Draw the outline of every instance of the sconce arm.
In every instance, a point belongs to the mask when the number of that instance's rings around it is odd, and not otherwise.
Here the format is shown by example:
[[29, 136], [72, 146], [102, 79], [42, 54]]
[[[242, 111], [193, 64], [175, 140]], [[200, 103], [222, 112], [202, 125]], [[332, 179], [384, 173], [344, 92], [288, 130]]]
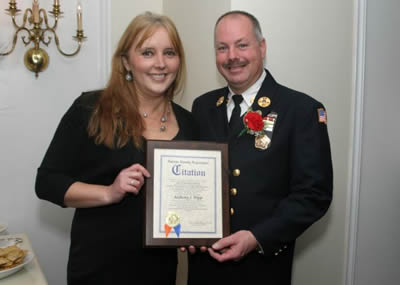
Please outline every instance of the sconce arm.
[[[18, 34], [21, 31], [26, 31], [29, 35], [30, 33], [30, 32], [27, 28], [23, 27], [19, 27], [21, 28], [18, 28], [14, 35], [12, 43], [12, 46], [10, 50], [4, 53], [0, 53], [0, 56], [4, 56], [8, 55], [13, 52], [13, 51], [15, 48], [17, 42]], [[30, 41], [29, 40], [26, 44], [25, 40], [24, 42], [26, 46]]]
[[13, 13], [11, 16], [13, 24], [15, 28], [19, 29], [26, 26], [26, 24], [28, 17], [29, 12], [32, 16], [32, 10], [29, 8], [25, 10], [23, 18], [23, 21], [21, 25], [18, 25], [15, 18], [16, 14], [17, 13]]
[[55, 30], [57, 26], [58, 22], [58, 17], [55, 17], [55, 19], [54, 23], [52, 27], [50, 27], [48, 22], [48, 18], [45, 8], [44, 10], [43, 8], [39, 10], [39, 13], [42, 13], [46, 28], [48, 29], [52, 29]]
[[82, 43], [82, 39], [77, 38], [78, 43], [78, 47], [77, 48], [74, 52], [70, 53], [67, 53], [62, 50], [60, 46], [59, 39], [55, 31], [50, 29], [49, 31], [53, 32], [56, 45], [59, 52], [63, 55], [69, 57], [73, 56], [79, 53], [79, 52], [81, 48]]

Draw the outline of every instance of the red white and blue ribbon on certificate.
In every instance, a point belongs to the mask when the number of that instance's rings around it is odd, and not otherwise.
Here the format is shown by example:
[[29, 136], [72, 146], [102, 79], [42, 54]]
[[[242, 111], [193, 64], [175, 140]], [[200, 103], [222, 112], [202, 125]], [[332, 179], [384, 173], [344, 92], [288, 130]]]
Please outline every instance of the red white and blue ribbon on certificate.
[[175, 212], [168, 212], [167, 215], [166, 219], [166, 223], [164, 224], [165, 234], [167, 238], [172, 229], [174, 229], [175, 234], [176, 232], [177, 237], [179, 237], [181, 231], [181, 227], [179, 215]]

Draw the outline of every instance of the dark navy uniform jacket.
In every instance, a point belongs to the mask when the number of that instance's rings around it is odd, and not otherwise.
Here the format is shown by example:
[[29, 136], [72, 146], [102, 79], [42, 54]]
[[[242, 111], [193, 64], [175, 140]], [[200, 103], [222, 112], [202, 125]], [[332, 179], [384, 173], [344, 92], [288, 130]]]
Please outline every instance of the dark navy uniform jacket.
[[[245, 133], [239, 136], [244, 124], [229, 133], [226, 104], [216, 104], [221, 96], [227, 98], [228, 92], [227, 87], [209, 92], [197, 98], [193, 104], [192, 112], [200, 128], [200, 136], [202, 140], [229, 143], [231, 227], [231, 233], [241, 230], [249, 230], [253, 233], [263, 250], [263, 255], [255, 251], [238, 262], [218, 263], [207, 254], [198, 253], [189, 257], [189, 284], [213, 284], [219, 282], [223, 284], [260, 284], [255, 280], [265, 280], [265, 284], [281, 285], [290, 284], [292, 263], [295, 239], [326, 213], [332, 198], [333, 178], [330, 146], [327, 129], [325, 108], [322, 104], [309, 96], [278, 84], [267, 70], [267, 75], [251, 107], [254, 111], [259, 109], [264, 117], [273, 112], [277, 114], [269, 146], [264, 150], [255, 147], [255, 136]], [[258, 104], [258, 100], [264, 96], [270, 99], [270, 105]]]

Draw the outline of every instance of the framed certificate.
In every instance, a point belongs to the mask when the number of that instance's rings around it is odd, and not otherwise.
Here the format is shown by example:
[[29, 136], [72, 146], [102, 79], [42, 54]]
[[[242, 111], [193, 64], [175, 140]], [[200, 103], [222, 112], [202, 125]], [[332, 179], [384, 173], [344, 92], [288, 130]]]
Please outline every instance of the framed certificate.
[[148, 140], [146, 147], [146, 167], [152, 176], [146, 181], [145, 190], [145, 216], [144, 247], [172, 247], [193, 245], [198, 246], [209, 246], [222, 237], [229, 235], [229, 200], [228, 169], [228, 148], [227, 144], [193, 141], [168, 141]]

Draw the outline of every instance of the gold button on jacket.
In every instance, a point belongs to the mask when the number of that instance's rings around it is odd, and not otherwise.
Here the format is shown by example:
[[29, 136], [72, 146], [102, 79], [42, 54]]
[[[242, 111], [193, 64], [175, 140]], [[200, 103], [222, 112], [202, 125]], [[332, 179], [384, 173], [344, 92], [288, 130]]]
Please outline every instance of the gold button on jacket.
[[232, 188], [231, 187], [230, 192], [232, 196], [236, 196], [238, 192], [237, 189], [238, 188]]

